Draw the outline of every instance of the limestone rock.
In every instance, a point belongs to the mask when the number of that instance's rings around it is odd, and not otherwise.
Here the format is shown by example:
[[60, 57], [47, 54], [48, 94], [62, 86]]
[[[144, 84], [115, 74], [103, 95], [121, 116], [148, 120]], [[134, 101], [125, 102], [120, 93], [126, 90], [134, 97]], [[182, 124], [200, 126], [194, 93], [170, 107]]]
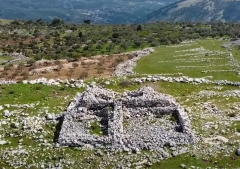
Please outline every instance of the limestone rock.
[[54, 120], [55, 118], [56, 117], [52, 114], [47, 114], [46, 117], [47, 120]]
[[[196, 140], [190, 126], [190, 121], [187, 114], [181, 106], [176, 101], [172, 96], [159, 93], [155, 91], [150, 87], [144, 87], [138, 90], [123, 93], [122, 95], [109, 90], [96, 86], [87, 88], [85, 92], [76, 94], [76, 96], [67, 108], [63, 116], [63, 121], [58, 141], [61, 146], [73, 146], [103, 148], [108, 149], [114, 152], [121, 151], [138, 153], [142, 150], [161, 150], [166, 145], [170, 145], [174, 148], [180, 145], [190, 144], [195, 143]], [[163, 117], [168, 114], [177, 120], [174, 122]], [[166, 158], [170, 155], [163, 151], [163, 157]], [[177, 156], [180, 153], [176, 152]]]
[[11, 115], [10, 111], [8, 110], [4, 110], [3, 112], [3, 116], [8, 117], [12, 116]]
[[4, 145], [8, 143], [8, 142], [4, 140], [0, 140], [0, 145]]
[[236, 155], [239, 156], [240, 156], [240, 149], [239, 147], [236, 151]]
[[117, 68], [116, 66], [115, 70], [112, 75], [115, 76], [122, 76], [129, 75], [134, 73], [133, 70], [133, 69], [136, 65], [136, 62], [143, 57], [148, 55], [154, 51], [154, 48], [147, 48], [142, 50], [141, 50], [128, 53], [128, 54], [133, 56], [133, 58], [117, 65]]

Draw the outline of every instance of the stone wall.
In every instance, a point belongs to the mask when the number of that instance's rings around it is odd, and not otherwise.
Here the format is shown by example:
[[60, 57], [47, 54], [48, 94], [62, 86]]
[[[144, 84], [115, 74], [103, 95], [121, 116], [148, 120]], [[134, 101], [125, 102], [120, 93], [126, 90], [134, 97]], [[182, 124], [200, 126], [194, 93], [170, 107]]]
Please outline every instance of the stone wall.
[[[77, 95], [69, 105], [65, 114], [62, 126], [58, 140], [59, 144], [63, 146], [82, 146], [89, 144], [97, 148], [102, 148], [113, 149], [117, 151], [125, 149], [131, 150], [156, 149], [162, 147], [170, 142], [179, 145], [194, 143], [195, 139], [194, 135], [191, 130], [190, 123], [187, 114], [181, 106], [176, 102], [174, 98], [168, 95], [158, 93], [148, 86], [135, 91], [130, 92], [126, 92], [121, 95], [109, 90], [98, 87], [91, 87], [84, 92]], [[101, 128], [107, 130], [101, 136], [91, 133], [89, 126], [88, 125], [95, 121], [99, 122]], [[176, 117], [176, 121], [171, 121], [159, 118], [166, 115], [171, 115]], [[176, 129], [180, 126], [181, 130]], [[126, 121], [130, 124], [126, 125]], [[162, 123], [162, 126], [158, 121]]]
[[128, 55], [132, 55], [133, 57], [133, 58], [117, 65], [112, 75], [115, 76], [122, 76], [134, 74], [133, 70], [136, 65], [137, 61], [143, 57], [148, 55], [153, 52], [154, 52], [154, 48], [148, 48], [141, 50], [128, 53]]
[[111, 140], [112, 140], [112, 144], [118, 144], [122, 142], [123, 126], [123, 120], [122, 103], [118, 101], [116, 102], [114, 102], [114, 111], [109, 113], [109, 117], [108, 126], [109, 126], [108, 130], [108, 134]]

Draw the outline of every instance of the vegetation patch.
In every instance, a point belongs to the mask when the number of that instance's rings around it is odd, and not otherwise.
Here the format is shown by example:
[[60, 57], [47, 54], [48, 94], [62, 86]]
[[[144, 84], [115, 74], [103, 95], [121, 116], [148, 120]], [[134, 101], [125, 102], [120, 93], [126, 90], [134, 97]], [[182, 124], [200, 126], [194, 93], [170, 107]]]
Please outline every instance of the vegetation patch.
[[228, 59], [229, 54], [227, 50], [221, 47], [224, 41], [223, 40], [207, 39], [197, 40], [193, 42], [189, 42], [188, 44], [173, 45], [167, 46], [162, 45], [156, 48], [154, 53], [147, 57], [142, 58], [135, 69], [136, 73], [149, 74], [153, 74], [180, 75], [192, 77], [204, 77], [211, 76], [213, 80], [222, 80], [222, 79], [234, 81], [239, 81], [240, 78], [235, 70], [234, 65], [230, 64]]
[[[99, 85], [118, 92], [130, 91], [148, 85], [160, 92], [172, 95], [183, 107], [188, 114], [191, 127], [199, 140], [193, 147], [189, 146], [186, 153], [179, 155], [174, 154], [178, 148], [168, 143], [168, 148], [163, 149], [170, 158], [163, 160], [159, 160], [160, 156], [157, 151], [138, 151], [125, 148], [123, 153], [103, 153], [101, 149], [93, 151], [91, 146], [82, 148], [61, 147], [56, 143], [59, 125], [58, 121], [52, 120], [46, 120], [46, 115], [52, 115], [64, 112], [68, 104], [77, 93], [86, 90], [83, 88], [74, 88], [69, 85], [53, 86], [46, 86], [39, 84], [25, 84], [19, 83], [11, 85], [0, 85], [0, 108], [1, 128], [0, 132], [1, 140], [0, 166], [7, 168], [19, 166], [23, 168], [51, 168], [55, 167], [70, 168], [112, 168], [117, 167], [167, 168], [171, 169], [180, 168], [239, 168], [240, 159], [235, 154], [239, 144], [240, 122], [232, 120], [239, 118], [239, 99], [238, 95], [239, 87], [225, 85], [184, 83], [175, 81], [171, 82], [155, 81], [138, 84], [131, 81], [135, 78], [144, 77], [154, 74], [160, 74], [167, 77], [184, 76], [196, 78], [205, 77], [211, 80], [219, 80], [240, 81], [238, 65], [240, 55], [237, 46], [230, 49], [220, 47], [226, 41], [219, 36], [234, 38], [239, 36], [236, 30], [240, 28], [239, 24], [217, 23], [159, 23], [139, 25], [121, 25], [67, 24], [56, 21], [50, 23], [39, 21], [19, 21], [1, 22], [0, 30], [13, 32], [11, 36], [7, 33], [1, 34], [0, 51], [4, 55], [0, 57], [0, 64], [13, 59], [11, 55], [15, 53], [23, 53], [31, 60], [9, 63], [0, 66], [0, 79], [12, 80], [34, 79], [44, 77], [48, 78], [77, 79], [87, 79], [83, 82], [88, 85]], [[126, 77], [118, 77], [98, 78], [109, 76], [116, 65], [134, 57], [124, 54], [117, 54], [143, 48], [156, 45], [154, 53], [139, 60], [135, 70], [138, 74]], [[151, 129], [151, 124], [164, 125], [168, 122], [176, 124], [176, 119], [171, 116], [166, 116], [165, 119], [153, 119], [145, 117], [135, 122], [140, 125], [145, 124]], [[103, 129], [100, 122], [94, 121], [88, 125], [89, 133], [93, 135], [103, 136]], [[131, 124], [124, 117], [122, 126], [127, 129], [134, 127], [135, 123]], [[221, 95], [227, 91], [231, 91], [234, 96]], [[221, 94], [207, 97], [211, 91]], [[30, 74], [34, 71], [43, 71], [42, 74]], [[206, 95], [199, 97], [200, 91], [205, 91]], [[52, 67], [51, 74], [44, 69]], [[233, 57], [235, 62], [230, 61]], [[139, 134], [138, 129], [135, 134]]]
[[234, 121], [231, 126], [232, 129], [237, 132], [240, 133], [240, 121]]
[[238, 166], [239, 166], [240, 158], [234, 155], [229, 156], [207, 157], [209, 156], [201, 157], [193, 156], [189, 154], [184, 154], [176, 157], [167, 159], [168, 160], [163, 160], [154, 164], [149, 168], [154, 169], [165, 168], [174, 169], [189, 168], [193, 168], [197, 167], [201, 169], [208, 168], [206, 167], [223, 168], [234, 168]]
[[101, 136], [103, 136], [103, 134], [101, 126], [99, 122], [95, 121], [93, 122], [91, 122], [90, 125], [90, 134], [95, 134]]

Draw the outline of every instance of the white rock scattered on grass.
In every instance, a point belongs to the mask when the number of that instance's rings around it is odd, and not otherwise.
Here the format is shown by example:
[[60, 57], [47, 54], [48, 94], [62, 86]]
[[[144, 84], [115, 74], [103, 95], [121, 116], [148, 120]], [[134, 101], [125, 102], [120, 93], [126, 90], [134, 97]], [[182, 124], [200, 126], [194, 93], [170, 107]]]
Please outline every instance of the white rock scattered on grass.
[[57, 148], [59, 148], [61, 146], [57, 143], [55, 143], [54, 147]]
[[20, 124], [16, 122], [14, 123], [12, 123], [11, 126], [13, 128], [18, 128]]
[[186, 168], [186, 165], [182, 164], [180, 164], [180, 167], [184, 169]]
[[46, 117], [47, 120], [54, 120], [55, 118], [56, 117], [52, 114], [47, 114]]
[[16, 84], [18, 82], [10, 80], [6, 81], [4, 80], [0, 80], [0, 85], [2, 85], [9, 84], [7, 85], [12, 84]]
[[84, 144], [83, 148], [86, 149], [91, 150], [95, 149], [93, 148], [95, 147], [90, 144]]
[[4, 125], [8, 123], [4, 120], [5, 121], [1, 121], [1, 124]]
[[3, 112], [3, 116], [8, 117], [10, 117], [12, 115], [9, 110], [4, 110]]
[[0, 140], [0, 145], [4, 145], [8, 143], [8, 142], [4, 140]]
[[106, 81], [105, 83], [106, 85], [110, 85], [110, 81]]
[[240, 156], [240, 149], [239, 147], [236, 151], [236, 155], [239, 156]]

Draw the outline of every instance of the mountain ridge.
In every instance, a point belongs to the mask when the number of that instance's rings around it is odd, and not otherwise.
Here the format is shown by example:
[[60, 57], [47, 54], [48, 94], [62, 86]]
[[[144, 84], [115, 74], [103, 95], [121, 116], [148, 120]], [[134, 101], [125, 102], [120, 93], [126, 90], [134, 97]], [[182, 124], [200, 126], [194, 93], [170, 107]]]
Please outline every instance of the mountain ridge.
[[145, 22], [168, 21], [175, 21], [173, 22], [184, 21], [196, 22], [200, 21], [203, 22], [214, 21], [231, 22], [236, 22], [240, 21], [240, 13], [236, 12], [240, 10], [240, 1], [238, 0], [185, 0], [181, 0], [176, 2], [175, 2], [168, 5], [160, 9], [149, 14], [145, 17], [140, 20], [140, 22]]
[[94, 0], [90, 1], [84, 0], [43, 0], [36, 2], [36, 0], [10, 0], [6, 1], [4, 0], [0, 0], [0, 18], [5, 19], [35, 20], [41, 18], [45, 21], [50, 21], [54, 18], [58, 18], [68, 22], [81, 23], [85, 19], [89, 19], [95, 23], [111, 24], [128, 23], [134, 23], [136, 19], [142, 18], [149, 13], [155, 10], [177, 0], [125, 0]]

